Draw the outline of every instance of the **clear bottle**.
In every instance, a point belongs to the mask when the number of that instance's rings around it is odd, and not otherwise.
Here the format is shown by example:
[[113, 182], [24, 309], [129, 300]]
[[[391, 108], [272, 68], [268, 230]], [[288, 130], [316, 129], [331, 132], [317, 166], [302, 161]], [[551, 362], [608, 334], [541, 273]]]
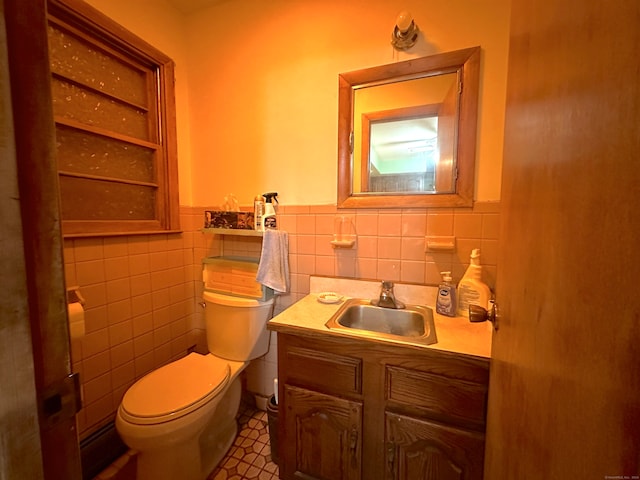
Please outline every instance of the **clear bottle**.
[[257, 195], [254, 200], [254, 229], [258, 231], [263, 231], [262, 218], [264, 214], [264, 203], [262, 195]]
[[436, 304], [436, 312], [443, 315], [452, 317], [456, 316], [457, 301], [456, 288], [452, 281], [451, 272], [447, 271], [445, 272], [441, 272], [443, 279], [439, 286]]
[[488, 286], [481, 280], [482, 268], [480, 265], [480, 249], [473, 249], [471, 255], [470, 264], [458, 285], [458, 315], [468, 317], [468, 313], [469, 305], [478, 305], [486, 309], [491, 298], [491, 292]]

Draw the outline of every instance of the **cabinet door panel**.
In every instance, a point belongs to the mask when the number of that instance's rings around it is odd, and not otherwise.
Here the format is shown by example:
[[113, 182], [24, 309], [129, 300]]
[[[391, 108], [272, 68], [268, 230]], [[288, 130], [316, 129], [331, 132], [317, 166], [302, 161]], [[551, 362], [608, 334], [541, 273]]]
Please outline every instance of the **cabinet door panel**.
[[362, 404], [296, 387], [285, 385], [285, 398], [287, 443], [282, 447], [283, 460], [281, 463], [283, 479], [295, 478], [325, 480], [357, 480], [361, 479]]
[[462, 430], [431, 422], [403, 416], [387, 412], [385, 418], [387, 450], [386, 457], [387, 479], [410, 480], [481, 480], [483, 475], [484, 436], [478, 433]]

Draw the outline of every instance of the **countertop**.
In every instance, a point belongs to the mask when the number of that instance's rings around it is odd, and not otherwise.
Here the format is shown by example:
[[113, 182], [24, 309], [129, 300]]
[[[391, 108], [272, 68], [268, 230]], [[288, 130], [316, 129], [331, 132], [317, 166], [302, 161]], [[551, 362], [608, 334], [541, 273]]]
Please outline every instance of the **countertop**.
[[[470, 323], [468, 319], [463, 317], [448, 317], [437, 314], [432, 306], [426, 305], [433, 309], [437, 343], [428, 346], [420, 345], [412, 345], [411, 348], [432, 349], [486, 358], [490, 358], [491, 354], [492, 324], [488, 322], [478, 323]], [[285, 333], [304, 334], [316, 336], [320, 334], [352, 338], [354, 337], [326, 327], [325, 324], [348, 297], [345, 296], [341, 302], [333, 304], [326, 304], [318, 301], [318, 294], [312, 292], [269, 321], [266, 326], [270, 330]], [[390, 340], [380, 340], [380, 342], [404, 345], [404, 343], [394, 342]]]

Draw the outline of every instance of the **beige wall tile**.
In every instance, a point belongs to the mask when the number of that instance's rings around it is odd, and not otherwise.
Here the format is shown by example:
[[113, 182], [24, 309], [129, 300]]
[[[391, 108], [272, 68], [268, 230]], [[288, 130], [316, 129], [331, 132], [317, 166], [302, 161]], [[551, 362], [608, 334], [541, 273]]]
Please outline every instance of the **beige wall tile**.
[[334, 256], [335, 249], [330, 242], [334, 239], [332, 235], [315, 235], [315, 254], [318, 255], [330, 256]]
[[401, 237], [379, 237], [378, 242], [378, 259], [399, 259], [401, 255]]
[[85, 409], [86, 421], [88, 425], [93, 426], [99, 424], [104, 420], [110, 417], [114, 411], [114, 407], [112, 401], [112, 396], [109, 394], [86, 406]]
[[156, 252], [166, 252], [168, 249], [168, 244], [167, 235], [163, 234], [158, 235], [149, 235], [149, 253]]
[[151, 311], [142, 315], [136, 316], [133, 319], [133, 326], [132, 324], [134, 338], [140, 336], [150, 332], [153, 330], [153, 317]]
[[401, 276], [400, 280], [403, 282], [424, 284], [425, 280], [425, 261], [401, 261]]
[[337, 216], [331, 215], [316, 215], [316, 223], [315, 227], [316, 231], [316, 234], [328, 235], [332, 235], [334, 232], [334, 221]]
[[99, 353], [107, 351], [109, 347], [109, 338], [108, 329], [104, 328], [86, 334], [82, 339], [82, 353], [84, 357], [91, 357]]
[[108, 326], [107, 309], [106, 305], [102, 305], [102, 306], [85, 310], [85, 331], [87, 334], [98, 330], [106, 328]]
[[133, 341], [131, 340], [115, 346], [110, 349], [111, 364], [111, 368], [115, 368], [133, 360], [134, 356]]
[[378, 236], [359, 236], [356, 244], [358, 256], [360, 258], [371, 258], [376, 259], [378, 255]]
[[129, 298], [131, 295], [130, 281], [129, 278], [124, 278], [122, 279], [112, 280], [106, 282], [107, 298], [107, 302], [117, 302], [117, 301]]
[[358, 236], [378, 236], [378, 216], [376, 215], [357, 214], [355, 220], [356, 232]]
[[107, 317], [109, 325], [113, 325], [127, 320], [131, 318], [131, 302], [129, 298], [123, 299], [125, 300], [109, 303], [107, 306]]
[[316, 251], [316, 243], [314, 235], [310, 235], [298, 234], [297, 237], [297, 253], [304, 255], [314, 255]]
[[377, 270], [377, 262], [378, 262], [376, 258], [359, 258], [357, 262], [357, 277], [361, 279], [368, 279], [377, 280], [378, 271]]
[[377, 279], [381, 280], [394, 281], [400, 281], [400, 260], [389, 260], [379, 259], [378, 261], [377, 274]]
[[131, 276], [130, 279], [131, 295], [136, 296], [146, 294], [151, 292], [151, 278], [150, 274], [143, 274], [139, 275]]
[[130, 236], [127, 238], [128, 250], [129, 255], [143, 254], [149, 252], [149, 236], [145, 235], [135, 236]]
[[316, 274], [324, 276], [335, 276], [335, 263], [334, 256], [324, 256], [320, 255], [316, 257], [315, 264]]
[[103, 351], [93, 356], [84, 358], [83, 362], [84, 380], [82, 381], [86, 382], [105, 374], [111, 369], [109, 351]]
[[402, 213], [402, 236], [415, 236], [424, 237], [426, 234], [427, 217], [426, 213], [415, 214], [413, 213]]
[[105, 276], [107, 281], [129, 277], [130, 276], [129, 267], [129, 258], [126, 256], [119, 257], [113, 257], [104, 259]]
[[454, 231], [453, 228], [453, 214], [449, 213], [429, 213], [427, 216], [427, 235], [432, 236], [452, 236]]
[[356, 259], [354, 251], [349, 251], [345, 249], [342, 249], [336, 252], [336, 275], [338, 276], [350, 278], [355, 278], [356, 274]]
[[130, 341], [133, 337], [132, 320], [126, 320], [126, 321], [118, 323], [109, 327], [109, 342], [111, 347], [118, 345], [127, 341]]
[[100, 399], [101, 398], [111, 394], [111, 372], [109, 372], [93, 379], [84, 384], [84, 397], [83, 399], [86, 404], [90, 404]]
[[136, 356], [134, 362], [135, 366], [136, 378], [140, 378], [155, 368], [154, 354], [152, 350], [144, 354]]
[[106, 279], [104, 260], [100, 259], [96, 260], [76, 262], [75, 267], [76, 277], [77, 283], [84, 291], [86, 286], [107, 281]]
[[425, 261], [425, 246], [424, 237], [403, 237], [401, 240], [401, 259], [404, 260]]
[[299, 235], [306, 234], [310, 234], [312, 235], [316, 233], [315, 219], [315, 215], [306, 215], [304, 216], [299, 216], [297, 220], [297, 232]]
[[128, 244], [127, 237], [107, 237], [103, 239], [104, 247], [104, 254], [105, 258], [124, 256], [128, 255]]
[[126, 385], [127, 387], [134, 382], [135, 378], [135, 369], [134, 362], [132, 361], [124, 364], [112, 370], [111, 377], [113, 388], [116, 389]]
[[386, 213], [378, 215], [378, 236], [401, 236], [402, 230], [402, 217], [399, 213], [387, 214]]
[[315, 273], [315, 255], [305, 255], [299, 254], [301, 255], [297, 255], [298, 259], [297, 271], [302, 274], [311, 275]]
[[104, 258], [103, 239], [89, 238], [87, 239], [78, 239], [74, 240], [75, 249], [74, 247], [75, 261], [80, 262], [94, 260], [99, 260]]
[[148, 331], [150, 332], [144, 334], [137, 337], [133, 340], [135, 357], [139, 357], [149, 352], [152, 352], [154, 344], [154, 336], [152, 331]]
[[474, 214], [454, 214], [454, 235], [458, 238], [481, 238], [482, 234], [482, 216]]
[[83, 285], [80, 287], [82, 290], [82, 295], [86, 301], [85, 308], [91, 308], [98, 307], [107, 304], [107, 285], [104, 283], [97, 283], [93, 285]]
[[500, 221], [500, 216], [497, 214], [482, 214], [482, 239], [499, 239]]

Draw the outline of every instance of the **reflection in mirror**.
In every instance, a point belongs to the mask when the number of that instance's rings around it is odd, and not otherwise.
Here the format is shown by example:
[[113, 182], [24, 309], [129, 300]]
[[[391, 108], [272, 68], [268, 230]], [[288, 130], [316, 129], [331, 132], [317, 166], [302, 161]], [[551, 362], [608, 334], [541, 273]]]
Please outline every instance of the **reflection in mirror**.
[[354, 137], [362, 139], [361, 145], [354, 145], [354, 159], [361, 158], [359, 174], [353, 176], [361, 179], [353, 185], [354, 192], [401, 192], [454, 193], [453, 173], [455, 166], [455, 115], [458, 109], [459, 85], [457, 73], [446, 74], [382, 85], [367, 86], [354, 90], [354, 119], [362, 118], [361, 122], [354, 122]]
[[479, 47], [468, 49], [347, 73], [340, 75], [339, 152], [338, 207], [457, 206], [471, 206], [473, 198], [473, 191], [479, 63]]

